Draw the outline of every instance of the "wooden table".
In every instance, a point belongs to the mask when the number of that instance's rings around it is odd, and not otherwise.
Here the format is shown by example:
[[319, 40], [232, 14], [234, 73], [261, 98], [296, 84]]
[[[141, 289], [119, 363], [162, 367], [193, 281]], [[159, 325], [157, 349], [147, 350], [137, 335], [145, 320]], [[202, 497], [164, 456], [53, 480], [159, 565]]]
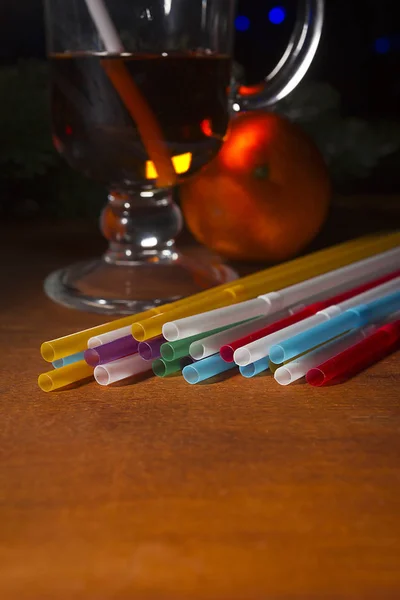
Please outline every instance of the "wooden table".
[[[13, 257], [2, 255], [0, 429], [0, 597], [4, 600], [120, 600], [166, 600], [381, 599], [400, 598], [400, 361], [397, 353], [343, 386], [319, 390], [300, 384], [282, 390], [265, 375], [245, 384], [238, 376], [208, 385], [188, 386], [179, 377], [165, 381], [148, 378], [134, 385], [103, 389], [92, 383], [71, 390], [46, 395], [36, 387], [36, 377], [45, 368], [38, 351], [41, 341], [102, 322], [100, 317], [63, 309], [46, 299], [42, 291], [42, 278], [52, 269], [87, 253], [86, 227], [32, 225], [18, 228], [3, 227], [2, 240]], [[332, 242], [337, 228], [333, 216], [322, 237]], [[366, 230], [380, 221], [371, 216], [363, 220]]]

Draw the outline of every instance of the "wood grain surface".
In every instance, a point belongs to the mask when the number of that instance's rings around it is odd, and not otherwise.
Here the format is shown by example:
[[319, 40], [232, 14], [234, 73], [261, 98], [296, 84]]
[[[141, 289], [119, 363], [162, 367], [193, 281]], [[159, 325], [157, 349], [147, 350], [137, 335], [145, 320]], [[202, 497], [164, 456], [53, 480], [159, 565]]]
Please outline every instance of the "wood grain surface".
[[[70, 390], [45, 395], [36, 387], [36, 378], [45, 366], [38, 353], [41, 341], [102, 322], [101, 317], [63, 309], [44, 297], [41, 280], [53, 268], [98, 251], [102, 243], [83, 225], [35, 225], [3, 228], [2, 241], [9, 254], [2, 253], [0, 423], [0, 596], [1, 600], [134, 600], [400, 599], [400, 354], [395, 354], [344, 385], [316, 390], [301, 383], [280, 389], [268, 375], [244, 382], [237, 376], [198, 386], [189, 386], [178, 377], [163, 381], [147, 377], [134, 384], [102, 389], [92, 382]], [[332, 240], [335, 221], [326, 229], [326, 239]]]

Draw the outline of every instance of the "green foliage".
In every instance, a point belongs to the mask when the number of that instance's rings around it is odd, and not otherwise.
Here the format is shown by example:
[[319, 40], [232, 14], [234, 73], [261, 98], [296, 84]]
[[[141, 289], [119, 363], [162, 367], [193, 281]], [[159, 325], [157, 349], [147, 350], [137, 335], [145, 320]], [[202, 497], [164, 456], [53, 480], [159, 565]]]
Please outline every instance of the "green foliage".
[[85, 177], [79, 173], [71, 169], [66, 163], [62, 163], [58, 169], [49, 173], [48, 177], [51, 193], [48, 199], [46, 209], [46, 213], [56, 217], [73, 218], [91, 218], [95, 219], [99, 218], [102, 207], [105, 205], [107, 193], [105, 187]]
[[0, 72], [0, 178], [30, 178], [44, 174], [59, 161], [57, 154], [52, 147], [49, 119], [48, 96], [48, 69], [46, 63], [34, 60], [21, 62], [15, 66], [3, 67]]
[[333, 87], [325, 83], [309, 83], [303, 82], [292, 94], [277, 105], [276, 110], [298, 124], [313, 138], [323, 155], [335, 182], [342, 182], [367, 177], [380, 162], [384, 158], [393, 154], [400, 149], [400, 127], [398, 123], [385, 121], [369, 122], [361, 119], [350, 117], [344, 117], [341, 113], [340, 95]]

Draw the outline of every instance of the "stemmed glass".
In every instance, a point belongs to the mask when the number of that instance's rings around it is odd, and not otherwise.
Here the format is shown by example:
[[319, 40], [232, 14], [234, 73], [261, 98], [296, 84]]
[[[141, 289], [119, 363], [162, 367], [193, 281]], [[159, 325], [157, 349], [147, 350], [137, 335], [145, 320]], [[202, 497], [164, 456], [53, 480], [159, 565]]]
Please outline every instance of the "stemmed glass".
[[311, 63], [320, 39], [324, 7], [323, 0], [300, 0], [299, 15], [287, 51], [259, 94], [241, 97], [239, 88], [230, 80], [235, 0], [45, 0], [50, 65], [53, 139], [58, 150], [71, 166], [90, 178], [103, 182], [109, 190], [108, 202], [101, 215], [101, 229], [110, 246], [102, 258], [72, 265], [51, 274], [45, 281], [45, 290], [50, 297], [67, 306], [105, 313], [132, 313], [188, 295], [234, 278], [236, 274], [217, 259], [191, 260], [176, 249], [175, 240], [182, 227], [181, 213], [174, 201], [175, 186], [199, 171], [218, 153], [227, 131], [231, 112], [269, 106], [288, 94], [302, 78]]

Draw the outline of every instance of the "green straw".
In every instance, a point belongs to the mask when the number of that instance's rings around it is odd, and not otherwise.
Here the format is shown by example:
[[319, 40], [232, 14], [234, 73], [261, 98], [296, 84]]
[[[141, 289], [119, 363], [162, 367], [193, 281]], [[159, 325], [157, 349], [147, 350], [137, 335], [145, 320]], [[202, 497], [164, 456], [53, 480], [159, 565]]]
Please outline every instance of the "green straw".
[[175, 373], [179, 372], [186, 366], [194, 362], [188, 357], [184, 358], [180, 358], [176, 360], [172, 361], [167, 361], [163, 359], [157, 359], [153, 361], [152, 366], [153, 372], [157, 377], [164, 378]]
[[160, 352], [162, 358], [166, 361], [171, 362], [189, 355], [189, 348], [192, 343], [212, 335], [216, 334], [246, 322], [244, 321], [232, 324], [206, 332], [172, 342], [167, 342], [161, 345]]

